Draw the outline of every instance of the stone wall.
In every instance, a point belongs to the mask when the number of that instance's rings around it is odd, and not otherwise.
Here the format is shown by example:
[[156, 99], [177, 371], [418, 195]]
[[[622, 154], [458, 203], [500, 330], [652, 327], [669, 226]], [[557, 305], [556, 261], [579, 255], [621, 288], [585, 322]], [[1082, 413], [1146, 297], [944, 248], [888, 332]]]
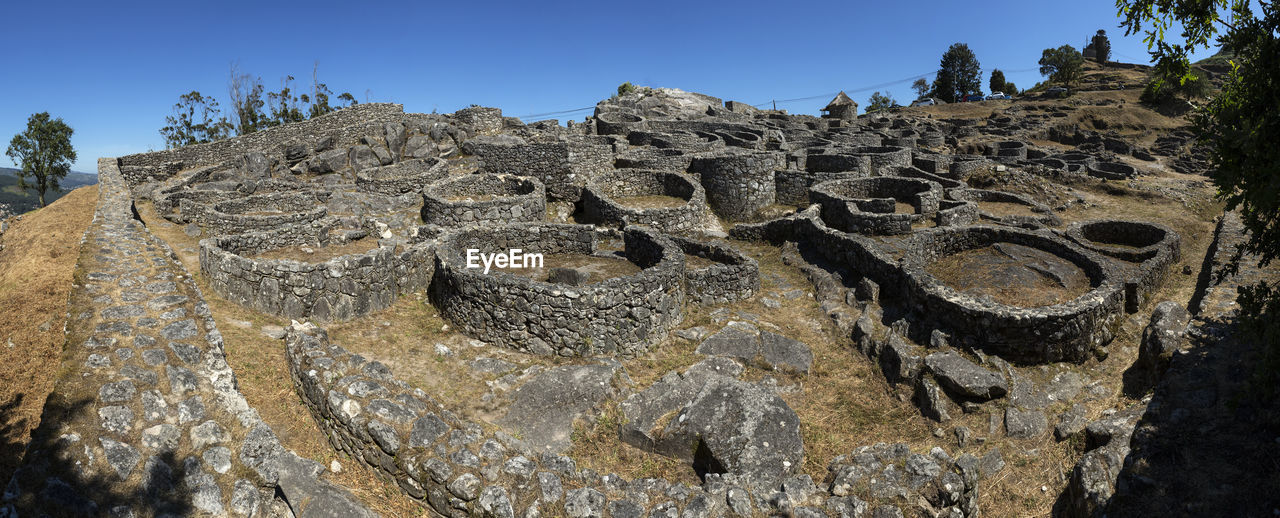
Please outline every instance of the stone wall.
[[482, 253], [504, 252], [514, 248], [541, 254], [593, 254], [598, 230], [588, 225], [525, 224], [496, 227], [470, 228], [450, 233], [441, 239], [437, 248], [436, 277], [432, 285], [433, 302], [444, 317], [469, 336], [505, 347], [542, 355], [631, 357], [662, 341], [670, 328], [681, 321], [684, 298], [684, 256], [674, 244], [654, 232], [633, 227], [623, 232], [626, 258], [642, 268], [639, 273], [609, 279], [583, 286], [565, 286], [498, 272], [483, 273], [479, 268], [467, 268], [466, 249], [477, 249]]
[[455, 177], [437, 182], [423, 190], [422, 222], [445, 227], [494, 223], [533, 222], [543, 220], [546, 214], [546, 195], [544, 185], [536, 178], [502, 174], [475, 174]]
[[706, 191], [708, 205], [720, 217], [731, 220], [745, 220], [754, 216], [757, 211], [776, 202], [776, 186], [774, 180], [774, 172], [785, 168], [785, 154], [778, 152], [757, 152], [753, 153], [724, 155], [695, 158], [690, 165], [690, 172], [700, 175], [701, 182]]
[[386, 166], [362, 170], [356, 173], [356, 186], [359, 191], [394, 196], [409, 193], [419, 193], [430, 184], [449, 176], [449, 167], [447, 162], [438, 158], [408, 160]]
[[204, 205], [189, 199], [180, 199], [179, 209], [183, 216], [211, 235], [237, 234], [246, 232], [272, 230], [293, 226], [304, 225], [321, 220], [328, 214], [326, 207], [319, 202], [313, 193], [269, 193], [230, 198], [210, 205]]
[[869, 173], [859, 172], [855, 170], [848, 170], [841, 172], [818, 172], [790, 169], [775, 171], [776, 203], [804, 207], [810, 205], [809, 191], [812, 186], [826, 181], [838, 179], [868, 177]]
[[612, 169], [614, 159], [612, 146], [581, 140], [531, 143], [475, 140], [469, 142], [464, 150], [480, 158], [482, 165], [480, 171], [488, 173], [513, 174], [538, 178], [546, 187], [547, 195], [551, 200], [577, 202], [580, 198], [582, 189], [590, 178], [598, 173]]
[[522, 516], [621, 517], [666, 516], [902, 516], [902, 510], [890, 503], [867, 503], [860, 496], [876, 501], [875, 493], [858, 482], [866, 476], [877, 476], [881, 489], [907, 495], [898, 502], [907, 510], [928, 508], [960, 518], [978, 516], [979, 460], [968, 453], [954, 459], [938, 447], [926, 454], [914, 453], [904, 444], [880, 444], [858, 448], [831, 461], [825, 481], [816, 484], [808, 475], [789, 476], [780, 485], [768, 486], [730, 474], [708, 473], [702, 486], [690, 486], [657, 478], [629, 480], [580, 468], [567, 456], [531, 452], [521, 441], [504, 432], [488, 433], [481, 426], [463, 420], [423, 392], [394, 377], [386, 366], [366, 359], [330, 342], [324, 330], [305, 324], [287, 328], [286, 354], [295, 388], [335, 448], [397, 482], [404, 493], [445, 517], [477, 516], [510, 517]]
[[360, 137], [381, 127], [381, 123], [401, 121], [405, 116], [402, 105], [385, 103], [369, 103], [352, 106], [306, 121], [269, 128], [234, 138], [168, 150], [123, 156], [119, 160], [119, 166], [130, 185], [135, 186], [147, 181], [167, 178], [185, 165], [214, 164], [234, 159], [246, 153], [257, 150], [267, 153], [270, 158], [283, 158], [282, 144], [291, 141], [313, 142], [325, 137], [334, 137], [337, 146], [348, 146], [356, 143]]
[[[1096, 350], [1110, 342], [1119, 323], [1125, 296], [1122, 279], [1105, 259], [1054, 236], [1004, 227], [970, 226], [922, 230], [913, 235], [903, 267], [910, 299], [921, 312], [944, 323], [960, 334], [973, 336], [982, 349], [1010, 361], [1037, 363], [1062, 361], [1083, 362]], [[1093, 287], [1089, 292], [1071, 301], [1044, 307], [1018, 307], [982, 300], [957, 291], [924, 270], [926, 266], [941, 257], [997, 243], [1007, 242], [1044, 250], [1070, 261], [1082, 269], [1091, 280]]]
[[712, 261], [716, 264], [694, 269], [686, 269], [686, 296], [689, 301], [700, 304], [722, 304], [749, 298], [760, 291], [759, 267], [757, 261], [737, 250], [725, 244], [702, 242], [676, 236], [670, 236], [671, 240], [677, 244], [685, 254], [700, 257]]
[[1126, 310], [1133, 314], [1148, 301], [1163, 280], [1171, 265], [1179, 261], [1181, 252], [1180, 237], [1174, 230], [1164, 225], [1146, 222], [1121, 220], [1093, 220], [1074, 223], [1066, 229], [1066, 237], [1085, 248], [1118, 259], [1128, 264], [1123, 265], [1125, 270]]
[[[663, 232], [682, 232], [700, 227], [704, 222], [707, 206], [704, 188], [689, 176], [674, 172], [633, 169], [619, 169], [596, 176], [588, 183], [583, 195], [582, 203], [586, 218], [593, 223], [619, 227], [635, 224], [650, 226]], [[675, 207], [636, 208], [620, 203], [616, 199], [634, 196], [669, 196], [684, 200], [685, 204]]]
[[[431, 244], [400, 245], [389, 243], [363, 253], [344, 255], [319, 263], [282, 259], [258, 259], [245, 256], [284, 246], [304, 243], [301, 239], [286, 239], [278, 233], [249, 233], [211, 238], [200, 241], [200, 264], [212, 290], [223, 298], [249, 308], [291, 319], [313, 318], [319, 321], [341, 321], [365, 315], [391, 306], [400, 292], [425, 289], [430, 282], [435, 267]], [[321, 250], [325, 245], [313, 242]], [[343, 243], [335, 242], [327, 245], [337, 246]]]
[[[923, 180], [893, 177], [873, 177], [869, 178], [849, 178], [825, 181], [810, 188], [810, 200], [822, 206], [822, 218], [836, 228], [848, 232], [881, 235], [905, 234], [911, 232], [912, 225], [936, 214], [943, 194], [941, 186], [936, 183]], [[908, 203], [917, 211], [913, 214], [896, 213], [896, 202]]]

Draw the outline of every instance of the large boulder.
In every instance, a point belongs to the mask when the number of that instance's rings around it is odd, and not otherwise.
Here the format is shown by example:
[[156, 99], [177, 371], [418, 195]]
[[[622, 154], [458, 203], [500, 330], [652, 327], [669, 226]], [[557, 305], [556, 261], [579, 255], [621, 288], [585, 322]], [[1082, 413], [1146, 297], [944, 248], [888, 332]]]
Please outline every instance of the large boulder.
[[320, 153], [309, 161], [309, 168], [310, 172], [322, 174], [340, 171], [346, 167], [348, 158], [346, 149], [332, 149]]
[[699, 473], [729, 473], [741, 476], [762, 488], [772, 487], [800, 468], [804, 455], [798, 417], [774, 390], [764, 386], [735, 379], [741, 368], [727, 358], [710, 358], [686, 371], [683, 375], [671, 374], [644, 391], [630, 397], [620, 405], [627, 422], [620, 431], [621, 438], [632, 445], [689, 462]]
[[1008, 384], [1004, 376], [997, 372], [983, 368], [968, 360], [953, 351], [929, 354], [924, 360], [927, 368], [947, 391], [957, 396], [982, 400], [988, 400], [1001, 397], [1008, 393]]
[[722, 330], [703, 341], [696, 350], [697, 353], [710, 356], [719, 356], [742, 359], [747, 362], [755, 362], [758, 358], [764, 363], [775, 369], [788, 369], [804, 374], [808, 373], [812, 365], [812, 353], [806, 344], [782, 335], [768, 331], [764, 331], [749, 323], [734, 321], [727, 324]]
[[614, 380], [616, 376], [624, 375], [624, 369], [617, 363], [606, 364], [568, 365], [548, 370], [536, 376], [515, 390], [512, 402], [506, 414], [496, 422], [517, 432], [526, 444], [542, 451], [561, 453], [569, 447], [574, 421], [593, 411], [601, 403], [616, 395]]
[[1174, 352], [1182, 346], [1191, 317], [1188, 311], [1181, 305], [1173, 301], [1165, 301], [1158, 304], [1153, 312], [1149, 323], [1143, 332], [1139, 356], [1139, 364], [1157, 374], [1166, 370]]

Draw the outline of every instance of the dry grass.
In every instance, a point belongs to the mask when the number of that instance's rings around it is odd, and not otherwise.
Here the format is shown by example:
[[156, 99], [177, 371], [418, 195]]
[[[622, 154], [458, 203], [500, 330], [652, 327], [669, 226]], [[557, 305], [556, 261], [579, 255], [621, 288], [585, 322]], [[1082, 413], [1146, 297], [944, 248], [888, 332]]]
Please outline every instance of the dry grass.
[[10, 227], [0, 240], [4, 247], [0, 254], [0, 308], [4, 308], [4, 318], [0, 318], [0, 386], [0, 480], [8, 480], [21, 457], [31, 431], [39, 424], [45, 400], [53, 388], [65, 339], [63, 332], [70, 288], [80, 248], [80, 240], [92, 219], [98, 191], [96, 186], [86, 186], [75, 190], [46, 207], [26, 214], [21, 221], [10, 219]]
[[1031, 210], [1031, 207], [1023, 204], [1010, 202], [991, 202], [983, 201], [978, 203], [979, 210], [984, 213], [997, 217], [1014, 216], [1019, 216], [1034, 217], [1041, 215]]
[[570, 268], [590, 273], [589, 283], [597, 283], [608, 279], [636, 274], [642, 271], [640, 267], [630, 261], [620, 257], [614, 258], [583, 254], [543, 254], [543, 266], [539, 268], [492, 268], [489, 273], [502, 272], [530, 278], [539, 281], [546, 281], [551, 268]]
[[[1003, 242], [999, 248], [991, 246], [950, 254], [928, 265], [926, 271], [946, 284], [961, 292], [985, 295], [1000, 303], [1021, 307], [1035, 307], [1052, 305], [1070, 301], [1088, 292], [1091, 288], [1088, 276], [1079, 267], [1068, 261], [1036, 249]], [[1070, 272], [1063, 285], [1031, 268], [1027, 265], [1049, 262], [1056, 264], [1059, 271]], [[1011, 258], [1003, 251], [1010, 249], [1018, 250], [1018, 259]], [[1025, 275], [1011, 275], [1015, 270]]]
[[614, 199], [615, 202], [626, 207], [636, 209], [655, 209], [683, 207], [689, 201], [678, 197], [662, 195], [645, 195], [641, 196], [620, 197]]

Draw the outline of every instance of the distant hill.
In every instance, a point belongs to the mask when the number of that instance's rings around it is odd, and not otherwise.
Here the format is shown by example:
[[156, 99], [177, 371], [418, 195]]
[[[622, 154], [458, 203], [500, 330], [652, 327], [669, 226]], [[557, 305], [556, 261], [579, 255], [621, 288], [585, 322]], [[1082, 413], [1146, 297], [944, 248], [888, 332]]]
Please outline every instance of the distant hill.
[[[17, 169], [9, 168], [0, 168], [0, 207], [0, 212], [19, 214], [39, 208], [39, 198], [38, 193], [31, 189], [23, 190], [18, 186]], [[72, 171], [60, 181], [61, 191], [46, 193], [46, 202], [51, 203], [75, 188], [87, 185], [95, 185], [98, 181], [97, 175]]]

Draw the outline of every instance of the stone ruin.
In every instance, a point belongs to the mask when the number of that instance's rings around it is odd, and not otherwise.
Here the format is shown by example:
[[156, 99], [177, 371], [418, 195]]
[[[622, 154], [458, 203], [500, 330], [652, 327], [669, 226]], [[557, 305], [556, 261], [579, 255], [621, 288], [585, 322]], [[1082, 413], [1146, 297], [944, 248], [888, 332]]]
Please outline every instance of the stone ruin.
[[[370, 104], [228, 140], [101, 161], [102, 197], [80, 266], [90, 271], [74, 296], [89, 298], [99, 311], [72, 316], [85, 376], [110, 381], [65, 429], [42, 431], [4, 499], [9, 507], [125, 516], [145, 503], [73, 487], [126, 484], [152, 496], [186, 495], [199, 511], [215, 514], [368, 513], [346, 491], [317, 478], [320, 467], [287, 451], [240, 397], [203, 295], [167, 246], [138, 221], [134, 201], [150, 201], [156, 214], [199, 238], [199, 271], [214, 296], [259, 312], [297, 320], [283, 334], [293, 384], [333, 447], [397, 483], [407, 497], [444, 516], [752, 516], [980, 516], [980, 481], [1003, 464], [998, 458], [912, 450], [903, 444], [869, 444], [830, 460], [826, 478], [799, 473], [806, 452], [797, 417], [773, 386], [743, 373], [757, 363], [805, 376], [815, 361], [807, 345], [757, 323], [734, 321], [713, 334], [678, 329], [690, 307], [719, 307], [761, 294], [761, 266], [732, 240], [772, 244], [814, 283], [814, 296], [853, 350], [874, 361], [890, 384], [909, 388], [922, 415], [943, 423], [955, 412], [991, 411], [1011, 438], [1043, 434], [1051, 418], [1021, 390], [1048, 391], [1068, 402], [1082, 397], [1084, 380], [1069, 377], [1029, 388], [1021, 369], [1104, 356], [1121, 318], [1144, 307], [1181, 250], [1177, 232], [1156, 223], [1102, 219], [1063, 227], [1052, 208], [1021, 194], [967, 186], [974, 173], [1006, 168], [1111, 179], [1143, 174], [1108, 151], [1059, 153], [1030, 144], [1027, 133], [1052, 121], [991, 121], [981, 132], [969, 122], [913, 117], [794, 116], [672, 89], [603, 100], [585, 122], [526, 124], [493, 108], [471, 108], [447, 115], [404, 113], [399, 105]], [[497, 427], [468, 421], [386, 367], [332, 343], [322, 325], [376, 313], [410, 292], [423, 292], [449, 325], [469, 338], [522, 354], [590, 359], [550, 370], [515, 391], [535, 398], [537, 382], [565, 391], [564, 376], [608, 387], [625, 374], [625, 362], [677, 339], [695, 340], [704, 359], [622, 399], [622, 443], [686, 461], [703, 477], [700, 486], [595, 473], [562, 454], [575, 413], [563, 409], [528, 420], [510, 416]], [[517, 249], [628, 262], [635, 271], [599, 280], [586, 271], [553, 271], [544, 279], [468, 267], [468, 252]], [[934, 269], [944, 258], [1003, 278], [1048, 283], [1059, 298], [1028, 306], [962, 286]], [[1093, 427], [1071, 410], [1057, 419], [1060, 439]], [[317, 251], [323, 259], [263, 257], [288, 246]], [[962, 140], [989, 135], [992, 140], [972, 154], [952, 153]], [[86, 467], [76, 476], [46, 459], [69, 459]], [[1099, 505], [1086, 494], [1072, 507], [1085, 514]], [[611, 389], [584, 398], [623, 398]]]

